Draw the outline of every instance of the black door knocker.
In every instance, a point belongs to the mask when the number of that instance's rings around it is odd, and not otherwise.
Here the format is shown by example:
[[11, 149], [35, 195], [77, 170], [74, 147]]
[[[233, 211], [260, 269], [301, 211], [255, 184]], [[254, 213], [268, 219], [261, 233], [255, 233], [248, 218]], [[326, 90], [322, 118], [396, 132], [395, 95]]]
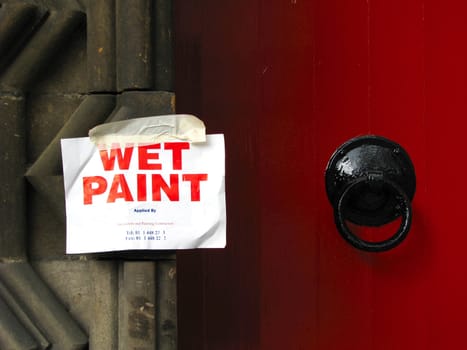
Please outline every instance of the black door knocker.
[[[412, 211], [411, 202], [415, 193], [416, 178], [413, 165], [406, 151], [397, 143], [379, 136], [368, 135], [355, 138], [348, 141], [339, 147], [332, 156], [327, 166], [325, 177], [327, 195], [334, 209], [334, 217], [336, 226], [341, 236], [354, 247], [364, 251], [373, 252], [380, 252], [389, 250], [400, 244], [406, 237], [410, 229], [412, 217]], [[371, 242], [358, 237], [348, 226], [347, 221], [357, 225], [378, 227], [389, 223], [401, 216], [401, 223], [396, 233], [389, 238], [378, 242]]]

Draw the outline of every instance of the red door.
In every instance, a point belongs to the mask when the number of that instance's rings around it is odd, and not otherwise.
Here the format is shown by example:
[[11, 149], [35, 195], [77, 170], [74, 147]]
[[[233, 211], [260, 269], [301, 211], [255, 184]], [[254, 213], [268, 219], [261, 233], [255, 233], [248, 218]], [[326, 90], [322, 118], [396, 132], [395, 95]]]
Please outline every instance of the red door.
[[[194, 113], [204, 120], [210, 133], [221, 132], [226, 135], [227, 149], [228, 245], [226, 250], [186, 252], [178, 254], [180, 349], [317, 349], [321, 350], [346, 349], [467, 349], [465, 330], [467, 284], [466, 261], [467, 231], [465, 227], [467, 188], [465, 184], [464, 140], [467, 109], [467, 2], [459, 0], [356, 0], [239, 0], [233, 1], [175, 0], [177, 110], [182, 113]], [[381, 135], [402, 144], [413, 160], [417, 178], [417, 188], [413, 204], [413, 224], [407, 239], [399, 247], [384, 253], [364, 253], [350, 246], [338, 235], [324, 187], [324, 172], [328, 159], [337, 147], [352, 137], [367, 134]]]

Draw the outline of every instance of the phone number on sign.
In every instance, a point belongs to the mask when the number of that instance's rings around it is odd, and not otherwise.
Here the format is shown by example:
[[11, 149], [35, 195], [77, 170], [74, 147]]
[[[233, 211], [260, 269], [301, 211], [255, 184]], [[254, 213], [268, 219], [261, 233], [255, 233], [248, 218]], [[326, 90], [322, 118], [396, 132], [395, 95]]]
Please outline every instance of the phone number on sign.
[[165, 240], [167, 239], [165, 230], [126, 230], [126, 240], [131, 241], [160, 241]]

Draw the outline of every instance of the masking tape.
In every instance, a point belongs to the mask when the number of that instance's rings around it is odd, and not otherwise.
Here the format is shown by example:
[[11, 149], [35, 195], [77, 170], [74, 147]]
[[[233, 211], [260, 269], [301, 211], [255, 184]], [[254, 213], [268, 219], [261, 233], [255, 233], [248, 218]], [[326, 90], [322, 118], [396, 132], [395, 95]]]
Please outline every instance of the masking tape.
[[205, 126], [203, 122], [193, 115], [181, 114], [156, 116], [137, 118], [98, 125], [89, 131], [90, 140], [100, 148], [111, 148], [130, 143], [142, 143], [149, 144], [173, 141], [206, 142], [206, 136]]

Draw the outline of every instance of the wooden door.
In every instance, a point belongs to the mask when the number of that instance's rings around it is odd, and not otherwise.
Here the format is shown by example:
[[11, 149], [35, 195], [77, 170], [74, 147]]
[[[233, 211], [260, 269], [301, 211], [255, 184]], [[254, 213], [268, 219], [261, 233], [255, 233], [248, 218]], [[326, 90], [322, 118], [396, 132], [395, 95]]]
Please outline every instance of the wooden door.
[[[299, 0], [238, 1], [175, 0], [176, 68], [177, 112], [195, 113], [207, 123], [208, 132], [225, 132], [227, 148], [228, 248], [219, 251], [185, 252], [178, 254], [180, 344], [182, 349], [450, 349], [467, 348], [464, 332], [467, 283], [465, 256], [464, 200], [467, 190], [463, 184], [466, 166], [463, 161], [464, 120], [467, 110], [467, 5], [464, 1], [404, 0], [387, 1]], [[351, 137], [375, 133], [400, 143], [409, 153], [416, 169], [417, 189], [413, 203], [413, 224], [407, 239], [395, 249], [384, 253], [365, 253], [352, 248], [338, 234], [333, 221], [333, 212], [325, 193], [324, 174], [327, 162], [335, 149]]]

